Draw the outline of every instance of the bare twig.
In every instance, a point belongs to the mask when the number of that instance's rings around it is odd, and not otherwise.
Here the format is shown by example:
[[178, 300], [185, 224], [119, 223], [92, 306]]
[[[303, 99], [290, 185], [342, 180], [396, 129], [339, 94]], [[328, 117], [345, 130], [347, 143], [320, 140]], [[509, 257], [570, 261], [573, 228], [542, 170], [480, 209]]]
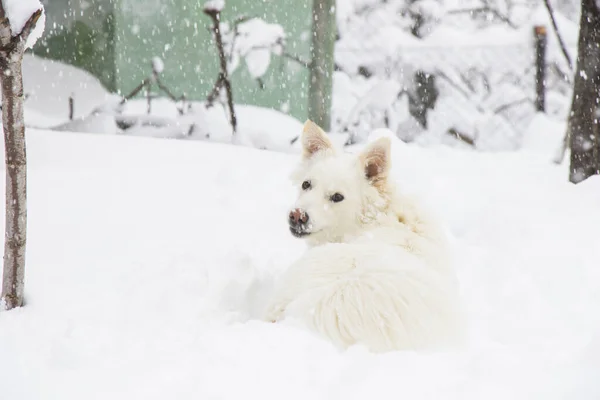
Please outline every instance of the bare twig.
[[549, 0], [544, 0], [545, 5], [550, 17], [553, 28], [556, 35], [563, 54], [571, 71], [573, 70], [573, 65], [569, 54], [565, 44], [559, 32], [557, 24], [555, 19], [553, 10]]
[[[444, 80], [461, 93], [466, 99], [470, 99], [469, 93], [458, 84], [455, 82], [442, 71], [438, 69], [437, 68], [434, 72], [435, 75], [438, 76]], [[481, 112], [483, 112], [484, 111], [482, 107], [478, 105], [476, 105], [477, 110]]]
[[458, 84], [455, 82], [442, 71], [438, 69], [436, 69], [434, 73], [435, 75], [439, 76], [446, 81], [453, 87], [460, 92], [462, 93], [465, 98], [469, 98], [469, 93]]
[[567, 83], [569, 84], [573, 83], [570, 75], [562, 70], [561, 69], [559, 65], [555, 62], [549, 64], [548, 68], [555, 72], [558, 76], [559, 75], [562, 80]]
[[310, 68], [312, 63], [311, 61], [304, 60], [298, 56], [285, 51], [285, 45], [282, 41], [278, 40], [273, 45], [269, 46], [254, 46], [249, 49], [249, 51], [255, 50], [268, 49], [270, 50], [276, 46], [281, 46], [282, 50], [281, 54], [278, 54], [282, 57], [293, 61], [306, 68]]
[[212, 8], [205, 8], [204, 13], [210, 17], [213, 23], [212, 31], [213, 31], [218, 52], [220, 67], [220, 72], [222, 80], [222, 84], [225, 88], [230, 116], [230, 122], [234, 134], [237, 132], [237, 119], [234, 106], [231, 83], [228, 75], [227, 60], [225, 53], [220, 25], [220, 11]]
[[158, 76], [157, 75], [156, 80], [157, 86], [173, 101], [175, 102], [180, 101], [183, 97], [183, 95], [179, 97], [175, 96], [166, 85], [162, 82]]
[[464, 9], [458, 9], [449, 11], [448, 14], [491, 14], [514, 29], [518, 28], [508, 17], [502, 14], [496, 10], [488, 6], [483, 6], [485, 7], [480, 7]]
[[142, 90], [147, 86], [150, 84], [150, 79], [146, 78], [135, 88], [128, 95], [124, 96], [120, 103], [122, 105], [126, 103], [129, 100], [134, 97]]
[[219, 73], [219, 75], [211, 91], [207, 97], [206, 102], [206, 108], [208, 108], [212, 107], [217, 96], [218, 96], [223, 85], [223, 78], [221, 73]]
[[185, 105], [185, 100], [186, 98], [185, 93], [178, 97], [174, 95], [170, 89], [166, 86], [158, 76], [156, 76], [156, 81], [157, 85], [161, 91], [163, 91], [172, 101], [176, 103], [180, 101], [182, 102], [182, 104], [181, 108], [177, 108], [180, 115], [184, 115]]
[[523, 98], [518, 100], [504, 104], [494, 109], [493, 111], [496, 115], [511, 108], [525, 103], [531, 103], [532, 101], [531, 99], [527, 98]]
[[[550, 0], [544, 0], [544, 3], [549, 14], [555, 34], [556, 34], [562, 52], [566, 60], [570, 70], [573, 71], [573, 65], [565, 44], [559, 32], [558, 27], [554, 15], [553, 9], [549, 1]], [[564, 158], [569, 142], [570, 134], [567, 128], [561, 146], [556, 156], [553, 161], [556, 164], [561, 164]]]
[[297, 56], [286, 52], [282, 52], [281, 56], [283, 57], [291, 60], [306, 68], [310, 68], [311, 66], [311, 62], [309, 61], [304, 60]]
[[455, 128], [451, 128], [445, 132], [449, 135], [458, 139], [464, 143], [473, 147], [475, 146], [475, 140], [467, 135], [460, 132], [456, 129]]
[[253, 19], [253, 17], [243, 16], [239, 16], [233, 23], [233, 35], [230, 52], [228, 58], [230, 63], [233, 59], [233, 55], [235, 51], [235, 44], [236, 40], [239, 35], [239, 25], [251, 19]]
[[474, 67], [470, 67], [465, 73], [458, 71], [459, 76], [465, 85], [475, 94], [477, 91], [475, 87], [471, 81], [471, 78], [466, 75], [467, 74], [475, 75], [480, 77], [482, 81], [487, 94], [489, 95], [491, 92], [491, 85], [489, 80], [485, 73], [481, 71]]
[[151, 114], [151, 102], [152, 98], [151, 89], [151, 85], [148, 84], [146, 87], [146, 91], [147, 107], [147, 113], [148, 115]]

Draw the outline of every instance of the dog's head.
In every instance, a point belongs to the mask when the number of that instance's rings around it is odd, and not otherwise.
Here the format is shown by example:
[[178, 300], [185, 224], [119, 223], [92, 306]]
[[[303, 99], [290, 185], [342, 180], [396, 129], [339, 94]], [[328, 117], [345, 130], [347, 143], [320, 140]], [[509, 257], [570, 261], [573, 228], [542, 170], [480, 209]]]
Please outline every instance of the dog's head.
[[384, 137], [371, 143], [358, 155], [343, 153], [335, 149], [324, 131], [311, 121], [306, 121], [301, 138], [303, 150], [302, 162], [293, 175], [293, 179], [299, 190], [298, 198], [288, 217], [290, 230], [294, 236], [307, 238], [313, 244], [332, 242], [343, 242], [345, 238], [357, 234], [369, 222], [375, 220], [380, 213], [385, 211], [389, 203], [389, 189], [387, 179], [390, 167], [390, 140]]

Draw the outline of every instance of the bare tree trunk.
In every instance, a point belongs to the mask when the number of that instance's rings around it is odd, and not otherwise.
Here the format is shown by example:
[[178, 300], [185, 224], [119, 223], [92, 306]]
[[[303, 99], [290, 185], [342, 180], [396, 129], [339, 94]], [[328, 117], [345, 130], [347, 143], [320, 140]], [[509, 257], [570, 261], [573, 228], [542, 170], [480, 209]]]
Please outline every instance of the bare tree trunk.
[[313, 0], [313, 7], [312, 14], [313, 18], [311, 56], [310, 71], [309, 94], [308, 114], [310, 119], [326, 131], [330, 131], [332, 88], [334, 65], [334, 46], [336, 34], [335, 7], [335, 0]]
[[577, 62], [571, 111], [568, 123], [568, 132], [570, 132], [570, 182], [578, 183], [595, 174], [600, 174], [600, 139], [598, 129], [598, 117], [597, 113], [600, 102], [600, 11], [595, 0], [582, 0]]
[[35, 12], [29, 19], [19, 35], [12, 36], [9, 22], [3, 6], [0, 1], [0, 65], [2, 96], [2, 118], [5, 143], [6, 185], [6, 208], [4, 260], [2, 290], [0, 301], [7, 310], [23, 305], [27, 214], [26, 203], [26, 165], [25, 130], [23, 108], [23, 99], [22, 62], [26, 42], [28, 37], [42, 13], [41, 9]]

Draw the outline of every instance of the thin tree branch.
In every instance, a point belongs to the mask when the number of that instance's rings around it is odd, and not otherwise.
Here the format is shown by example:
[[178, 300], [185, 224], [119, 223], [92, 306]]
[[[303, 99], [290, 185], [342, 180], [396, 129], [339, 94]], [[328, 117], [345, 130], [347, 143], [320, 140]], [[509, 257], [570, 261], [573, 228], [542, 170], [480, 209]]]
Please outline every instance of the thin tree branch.
[[285, 45], [279, 40], [270, 46], [261, 45], [263, 46], [254, 46], [249, 49], [248, 52], [255, 50], [259, 50], [266, 49], [270, 50], [279, 45], [283, 49], [280, 55], [281, 57], [289, 59], [297, 63], [306, 68], [311, 68], [312, 62], [303, 59], [296, 55], [289, 53], [285, 51]]
[[450, 128], [446, 133], [451, 136], [458, 139], [462, 142], [473, 147], [475, 147], [475, 140], [467, 135], [460, 132], [454, 128]]
[[565, 44], [559, 32], [557, 24], [555, 19], [553, 10], [549, 0], [544, 0], [545, 5], [550, 17], [553, 28], [556, 35], [563, 54], [571, 71], [573, 70], [573, 65], [569, 54]]
[[241, 16], [234, 21], [233, 26], [233, 35], [230, 52], [228, 58], [230, 63], [232, 61], [234, 52], [235, 50], [235, 44], [236, 40], [239, 35], [239, 31], [238, 29], [240, 24], [254, 18], [255, 17]]
[[[31, 32], [35, 27], [38, 21], [42, 14], [42, 9], [38, 9], [28, 20], [24, 26], [21, 32], [18, 36], [20, 36], [19, 40], [21, 40], [26, 41], [29, 37], [31, 33]], [[15, 37], [13, 37], [13, 40], [15, 40]]]
[[[573, 72], [573, 65], [565, 44], [559, 32], [558, 27], [554, 15], [553, 9], [549, 1], [550, 0], [544, 0], [544, 3], [549, 14], [555, 34], [556, 34], [562, 52], [567, 62], [569, 69]], [[553, 161], [556, 164], [561, 164], [563, 160], [567, 150], [569, 143], [570, 134], [568, 128], [563, 138], [562, 144]]]
[[449, 11], [448, 14], [463, 14], [468, 13], [472, 15], [475, 14], [483, 14], [488, 13], [493, 15], [497, 18], [511, 27], [511, 28], [516, 29], [517, 27], [507, 16], [503, 15], [496, 10], [488, 6], [483, 6], [485, 7], [480, 7], [464, 9], [458, 9]]
[[206, 102], [206, 108], [212, 107], [216, 98], [218, 95], [223, 85], [223, 80], [222, 75], [220, 72], [219, 75], [211, 91], [207, 97]]
[[150, 79], [146, 78], [135, 88], [134, 88], [132, 92], [123, 98], [120, 103], [122, 105], [126, 103], [129, 100], [134, 97], [143, 89], [150, 84]]
[[511, 102], [510, 102], [500, 106], [493, 110], [494, 114], [498, 114], [515, 106], [517, 106], [526, 103], [531, 103], [532, 101], [528, 98], [524, 98]]
[[283, 57], [291, 60], [306, 68], [310, 68], [312, 63], [309, 61], [304, 60], [297, 56], [286, 52], [282, 52], [281, 56]]
[[230, 116], [230, 123], [232, 127], [233, 133], [235, 135], [237, 128], [237, 119], [234, 106], [231, 83], [228, 76], [227, 59], [225, 54], [220, 25], [220, 11], [212, 8], [205, 8], [204, 13], [210, 17], [213, 23], [212, 31], [213, 31], [218, 52], [221, 76], [227, 95], [227, 100]]
[[162, 81], [158, 76], [155, 76], [155, 80], [159, 89], [161, 89], [172, 101], [177, 102], [182, 100], [184, 96], [183, 95], [179, 97], [175, 96], [171, 91]]
[[10, 51], [15, 48], [20, 41], [26, 42], [31, 33], [42, 14], [42, 9], [39, 9], [33, 13], [27, 21], [18, 35], [12, 35], [9, 22], [3, 5], [0, 3], [0, 48], [4, 51]]

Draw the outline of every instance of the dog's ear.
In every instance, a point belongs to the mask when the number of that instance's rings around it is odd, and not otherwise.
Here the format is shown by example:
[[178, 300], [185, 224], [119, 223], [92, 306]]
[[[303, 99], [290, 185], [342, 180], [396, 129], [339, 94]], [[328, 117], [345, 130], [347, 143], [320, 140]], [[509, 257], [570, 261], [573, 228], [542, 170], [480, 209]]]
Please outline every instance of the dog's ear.
[[382, 137], [367, 145], [360, 155], [359, 160], [361, 163], [361, 167], [364, 168], [365, 177], [374, 184], [378, 184], [386, 181], [391, 164], [391, 143], [390, 139], [386, 137]]
[[301, 139], [303, 150], [303, 155], [304, 159], [308, 159], [317, 153], [328, 150], [332, 150], [333, 146], [326, 134], [319, 126], [310, 120], [307, 120], [304, 125]]

